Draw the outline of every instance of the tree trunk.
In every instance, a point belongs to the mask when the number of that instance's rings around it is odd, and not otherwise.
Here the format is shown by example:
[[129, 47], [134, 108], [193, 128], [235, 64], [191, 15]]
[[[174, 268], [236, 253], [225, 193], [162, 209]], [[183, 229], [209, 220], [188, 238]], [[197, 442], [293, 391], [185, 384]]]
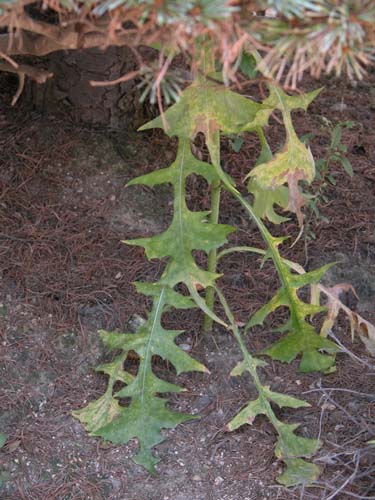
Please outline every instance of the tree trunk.
[[90, 85], [90, 81], [106, 81], [116, 79], [136, 69], [136, 62], [133, 54], [128, 47], [109, 47], [104, 51], [98, 48], [70, 51], [53, 52], [49, 57], [49, 68], [55, 75], [44, 85], [34, 84], [32, 98], [34, 105], [38, 111], [48, 112], [63, 111], [69, 114], [74, 121], [81, 122], [95, 126], [106, 127], [115, 129], [136, 128], [142, 123], [143, 117], [142, 106], [139, 102], [139, 93], [134, 80], [106, 87], [94, 87]]

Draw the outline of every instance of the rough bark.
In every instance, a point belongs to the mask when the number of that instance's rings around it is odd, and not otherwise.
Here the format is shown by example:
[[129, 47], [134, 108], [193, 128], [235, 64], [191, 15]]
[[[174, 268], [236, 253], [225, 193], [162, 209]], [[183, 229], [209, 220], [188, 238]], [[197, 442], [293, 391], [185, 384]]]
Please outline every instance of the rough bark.
[[101, 126], [113, 128], [133, 128], [138, 126], [142, 120], [142, 111], [136, 86], [136, 82], [132, 80], [111, 86], [97, 87], [90, 85], [90, 81], [114, 80], [136, 69], [136, 62], [130, 48], [111, 46], [104, 51], [99, 48], [94, 48], [70, 51], [59, 51], [48, 55], [48, 69], [54, 76], [42, 85], [34, 83], [33, 98], [34, 104], [38, 110], [47, 112], [57, 110], [64, 110], [76, 121], [80, 121], [95, 126]]

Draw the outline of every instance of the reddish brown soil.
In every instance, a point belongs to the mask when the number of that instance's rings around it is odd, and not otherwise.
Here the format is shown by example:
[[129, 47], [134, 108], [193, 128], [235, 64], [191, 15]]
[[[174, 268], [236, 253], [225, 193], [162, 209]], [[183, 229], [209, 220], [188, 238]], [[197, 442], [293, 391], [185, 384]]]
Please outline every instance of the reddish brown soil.
[[[207, 365], [212, 375], [184, 374], [178, 380], [188, 391], [173, 399], [173, 405], [183, 411], [198, 412], [202, 418], [165, 433], [166, 439], [155, 451], [160, 460], [158, 477], [152, 477], [130, 460], [137, 445], [133, 442], [119, 448], [88, 437], [82, 426], [71, 417], [71, 411], [98, 397], [105, 388], [105, 377], [92, 371], [97, 364], [108, 357], [98, 338], [97, 328], [125, 330], [147, 311], [147, 302], [133, 291], [132, 281], [158, 278], [163, 263], [145, 261], [143, 250], [120, 243], [125, 238], [155, 233], [166, 227], [171, 214], [169, 189], [125, 188], [125, 183], [135, 176], [170, 163], [176, 146], [159, 132], [140, 134], [86, 129], [58, 116], [41, 116], [21, 107], [11, 109], [3, 104], [0, 120], [0, 136], [2, 168], [0, 176], [0, 342], [0, 430], [9, 437], [0, 455], [0, 471], [6, 471], [11, 478], [0, 486], [0, 498], [6, 500], [184, 500], [327, 499], [375, 498], [375, 449], [365, 443], [375, 437], [375, 363], [358, 338], [351, 342], [347, 320], [341, 317], [334, 333], [351, 353], [337, 356], [337, 372], [328, 376], [298, 374], [296, 362], [288, 366], [272, 362], [261, 372], [263, 381], [279, 391], [305, 398], [312, 406], [308, 409], [278, 412], [284, 421], [301, 422], [301, 435], [320, 436], [324, 444], [314, 460], [323, 470], [318, 482], [311, 487], [286, 490], [274, 481], [282, 466], [274, 457], [275, 432], [268, 422], [262, 418], [232, 434], [225, 433], [225, 424], [255, 393], [250, 379], [232, 379], [228, 374], [241, 356], [230, 335], [219, 329], [204, 337], [199, 330], [200, 313], [188, 311], [168, 316], [168, 325], [187, 330], [183, 341], [192, 345], [192, 354]], [[285, 244], [284, 255], [310, 268], [335, 260], [341, 261], [326, 277], [326, 283], [350, 282], [355, 286], [361, 302], [350, 304], [369, 320], [375, 322], [375, 75], [356, 85], [330, 78], [320, 83], [305, 81], [306, 89], [325, 84], [325, 89], [306, 113], [295, 113], [294, 118], [298, 134], [315, 133], [310, 145], [316, 158], [324, 156], [330, 136], [322, 126], [322, 115], [334, 123], [353, 119], [355, 127], [342, 133], [355, 174], [351, 179], [338, 164], [332, 167], [338, 185], [325, 188], [327, 201], [320, 204], [320, 211], [330, 222], [312, 219], [309, 232], [291, 249]], [[277, 281], [276, 273], [267, 265], [261, 271], [258, 259], [234, 253], [219, 265], [226, 275], [221, 281], [238, 321], [243, 322], [273, 294]], [[225, 192], [222, 199], [222, 221], [239, 226], [230, 241], [234, 244], [261, 246], [261, 239], [240, 208]], [[256, 139], [249, 135], [239, 154], [234, 154], [227, 143], [224, 163], [240, 184], [253, 164], [259, 147]], [[275, 316], [262, 328], [257, 328], [247, 340], [252, 352], [270, 343], [280, 316]], [[205, 186], [197, 180], [191, 182], [190, 205], [196, 209], [209, 204]], [[267, 134], [275, 149], [282, 144], [283, 130], [275, 121]], [[295, 219], [276, 231], [291, 236], [291, 242], [299, 234]], [[165, 378], [173, 376], [162, 363], [154, 367]], [[4, 90], [0, 102], [9, 102], [8, 90]]]

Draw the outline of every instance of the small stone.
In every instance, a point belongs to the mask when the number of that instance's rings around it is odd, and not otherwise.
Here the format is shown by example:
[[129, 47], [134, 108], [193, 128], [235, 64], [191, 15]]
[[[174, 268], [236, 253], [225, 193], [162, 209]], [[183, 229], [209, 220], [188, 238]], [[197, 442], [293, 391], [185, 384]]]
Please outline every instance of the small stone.
[[120, 272], [118, 272], [115, 277], [116, 280], [120, 279], [122, 277], [122, 273]]
[[202, 481], [202, 480], [201, 476], [197, 475], [194, 475], [192, 479], [192, 480], [197, 482]]
[[114, 490], [118, 490], [120, 489], [122, 484], [120, 480], [115, 478], [111, 476], [110, 479], [110, 483], [111, 481]]
[[224, 479], [220, 476], [219, 476], [215, 478], [214, 483], [217, 486], [223, 483], [224, 481]]
[[360, 404], [358, 401], [352, 401], [348, 404], [348, 408], [352, 411], [358, 411], [358, 406], [359, 408]]
[[110, 201], [113, 202], [116, 200], [116, 196], [115, 195], [111, 195], [110, 197]]
[[342, 112], [348, 108], [348, 106], [343, 102], [339, 102], [337, 103], [336, 103], [331, 106], [331, 110], [334, 111]]
[[146, 319], [137, 314], [133, 314], [129, 319], [127, 324], [127, 328], [130, 332], [134, 333], [135, 332], [146, 323]]
[[330, 403], [324, 403], [321, 408], [323, 409], [321, 410], [325, 410], [332, 411], [336, 409], [336, 406]]
[[189, 352], [191, 349], [191, 345], [186, 343], [181, 343], [183, 344], [179, 344], [179, 347], [184, 351]]
[[194, 403], [194, 409], [195, 409], [199, 412], [212, 403], [213, 401], [212, 397], [209, 395], [205, 394], [198, 397]]

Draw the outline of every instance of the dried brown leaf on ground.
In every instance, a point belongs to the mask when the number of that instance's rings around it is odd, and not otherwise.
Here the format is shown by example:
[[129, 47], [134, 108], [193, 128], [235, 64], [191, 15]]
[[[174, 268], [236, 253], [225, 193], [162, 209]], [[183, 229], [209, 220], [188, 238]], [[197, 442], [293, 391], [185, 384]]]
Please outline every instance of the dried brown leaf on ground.
[[352, 339], [357, 332], [369, 352], [373, 356], [375, 356], [375, 326], [371, 323], [345, 305], [340, 298], [343, 293], [350, 292], [357, 296], [356, 292], [352, 285], [345, 283], [341, 283], [331, 287], [326, 287], [322, 285], [317, 285], [313, 295], [313, 301], [319, 300], [319, 297], [322, 292], [327, 297], [327, 301], [326, 305], [328, 310], [320, 332], [322, 336], [326, 337], [334, 324], [340, 311], [343, 311], [349, 320], [350, 324]]

